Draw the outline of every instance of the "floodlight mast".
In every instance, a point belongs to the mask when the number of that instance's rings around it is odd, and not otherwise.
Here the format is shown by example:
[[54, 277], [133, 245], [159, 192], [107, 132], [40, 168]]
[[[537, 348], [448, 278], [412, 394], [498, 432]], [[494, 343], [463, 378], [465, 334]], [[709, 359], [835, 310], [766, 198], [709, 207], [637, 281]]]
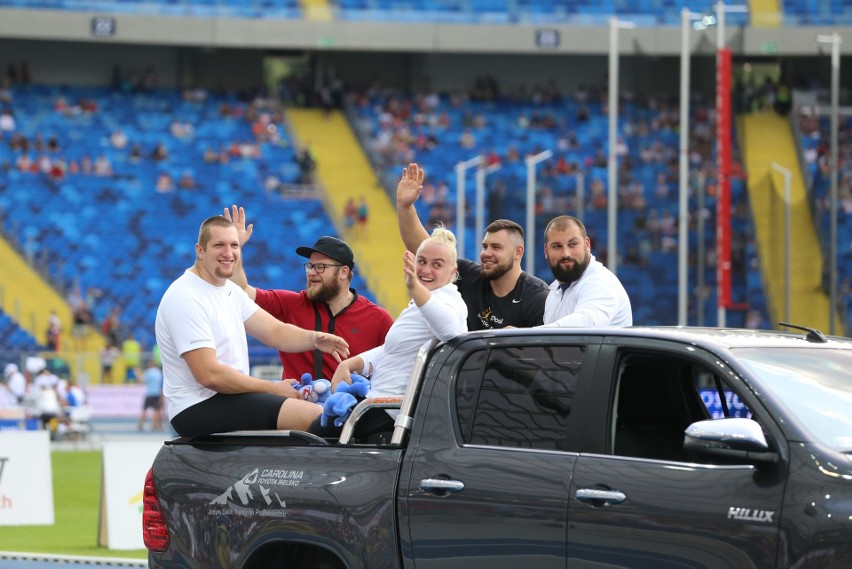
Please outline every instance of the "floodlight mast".
[[683, 8], [681, 12], [681, 65], [680, 106], [679, 193], [679, 226], [678, 273], [678, 325], [683, 326], [688, 324], [688, 218], [689, 162], [690, 94], [690, 74], [691, 70], [690, 61], [689, 29], [691, 21], [702, 19], [700, 15], [692, 12], [687, 8]]
[[[697, 30], [704, 30], [718, 23], [717, 40], [720, 49], [724, 49], [724, 11], [745, 11], [743, 6], [724, 6], [721, 2], [715, 6], [715, 11], [721, 15], [718, 19], [713, 13], [701, 14], [691, 12], [687, 7], [681, 10], [681, 75], [680, 98], [680, 137], [679, 160], [679, 210], [678, 289], [678, 325], [688, 325], [688, 227], [689, 161], [690, 95], [690, 25]], [[703, 277], [697, 284], [703, 287]], [[703, 302], [703, 298], [698, 298], [697, 302]]]
[[830, 160], [830, 225], [829, 262], [830, 332], [833, 336], [836, 332], [837, 280], [837, 209], [838, 187], [838, 117], [839, 95], [840, 49], [842, 37], [836, 32], [831, 34], [817, 36], [818, 43], [831, 45], [831, 91]]
[[637, 25], [633, 22], [621, 20], [614, 17], [609, 19], [609, 79], [608, 102], [609, 129], [608, 152], [608, 246], [607, 265], [611, 272], [617, 275], [617, 218], [618, 204], [617, 171], [617, 143], [619, 75], [619, 29], [635, 29]]
[[476, 172], [476, 196], [475, 219], [475, 235], [477, 239], [481, 239], [484, 234], [485, 220], [484, 222], [485, 206], [485, 179], [487, 175], [499, 170], [501, 166], [499, 162], [491, 165], [487, 164], [487, 160], [484, 159], [479, 162]]
[[465, 177], [467, 170], [478, 165], [486, 159], [481, 155], [477, 155], [465, 161], [459, 161], [455, 167], [457, 180], [456, 181], [457, 194], [456, 197], [456, 227], [457, 253], [460, 258], [466, 258], [465, 247], [465, 224], [466, 202], [466, 181]]
[[[747, 12], [748, 8], [742, 5], [734, 6], [726, 6], [722, 0], [715, 4], [715, 23], [717, 27], [716, 110], [717, 188], [716, 250], [717, 264], [717, 326], [726, 327], [726, 309], [731, 305], [730, 210], [731, 114], [731, 52], [726, 47], [725, 12]], [[712, 21], [705, 19], [711, 26]]]
[[540, 162], [550, 159], [553, 155], [552, 151], [548, 149], [537, 154], [525, 157], [525, 162], [527, 169], [526, 210], [525, 249], [526, 253], [525, 258], [525, 271], [531, 275], [535, 275], [535, 259], [537, 255], [535, 253], [536, 242], [535, 215], [535, 195], [537, 174], [536, 167]]

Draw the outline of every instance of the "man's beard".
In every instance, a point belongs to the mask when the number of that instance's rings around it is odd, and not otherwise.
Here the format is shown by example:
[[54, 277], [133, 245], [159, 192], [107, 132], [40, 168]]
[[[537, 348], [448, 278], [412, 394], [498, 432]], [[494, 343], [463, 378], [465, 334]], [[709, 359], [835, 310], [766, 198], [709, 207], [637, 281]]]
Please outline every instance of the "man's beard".
[[341, 291], [341, 284], [335, 273], [335, 278], [330, 282], [323, 281], [318, 287], [311, 287], [309, 282], [306, 291], [307, 297], [314, 302], [321, 302], [328, 303]]
[[549, 262], [552, 273], [555, 279], [561, 283], [572, 283], [580, 278], [590, 263], [591, 257], [587, 252], [583, 260], [578, 259], [574, 259], [574, 265], [570, 268], [565, 268], [560, 265], [565, 257], [560, 257], [555, 263]]
[[236, 265], [236, 261], [228, 268], [223, 268], [221, 265], [217, 264], [213, 270], [213, 275], [218, 278], [223, 279], [229, 279], [234, 273], [234, 268]]
[[513, 265], [512, 259], [506, 264], [495, 263], [493, 267], [487, 272], [483, 269], [481, 273], [484, 280], [489, 281], [497, 280], [506, 274], [512, 269]]

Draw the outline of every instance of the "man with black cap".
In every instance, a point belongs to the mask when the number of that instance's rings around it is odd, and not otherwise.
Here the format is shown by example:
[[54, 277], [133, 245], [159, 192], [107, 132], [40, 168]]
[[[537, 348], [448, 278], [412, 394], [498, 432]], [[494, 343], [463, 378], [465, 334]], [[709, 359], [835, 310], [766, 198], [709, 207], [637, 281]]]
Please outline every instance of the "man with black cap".
[[[350, 286], [354, 268], [354, 257], [351, 248], [339, 238], [324, 235], [318, 239], [312, 247], [300, 247], [295, 250], [297, 254], [309, 260], [305, 263], [306, 279], [305, 290], [298, 292], [286, 290], [263, 290], [250, 286], [241, 263], [231, 277], [259, 306], [280, 320], [306, 329], [333, 333], [348, 341], [350, 353], [361, 353], [383, 344], [393, 319], [387, 311], [359, 294]], [[311, 352], [291, 353], [280, 352], [279, 357], [284, 367], [283, 378], [297, 378], [307, 371], [315, 378], [332, 378], [339, 362], [327, 354], [315, 350]], [[251, 239], [253, 224], [246, 225], [245, 208], [234, 206], [225, 209], [225, 217], [233, 220], [238, 230], [242, 247]]]

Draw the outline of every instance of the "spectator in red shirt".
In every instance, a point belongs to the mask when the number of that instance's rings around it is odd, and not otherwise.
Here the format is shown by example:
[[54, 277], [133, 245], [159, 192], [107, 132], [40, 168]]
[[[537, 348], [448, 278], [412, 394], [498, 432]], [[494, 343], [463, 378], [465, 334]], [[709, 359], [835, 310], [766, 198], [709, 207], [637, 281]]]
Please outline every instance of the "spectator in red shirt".
[[[343, 240], [324, 235], [311, 247], [298, 247], [296, 253], [310, 260], [305, 264], [306, 276], [306, 289], [302, 291], [256, 289], [249, 285], [243, 266], [238, 266], [231, 278], [262, 308], [280, 320], [310, 330], [329, 332], [344, 338], [349, 345], [350, 353], [358, 354], [383, 344], [387, 333], [394, 321], [387, 311], [359, 294], [350, 286], [354, 268], [354, 257], [351, 249]], [[278, 352], [284, 368], [282, 379], [298, 378], [304, 373], [311, 373], [314, 379], [321, 378], [332, 379], [338, 363], [334, 358], [318, 351], [295, 353]], [[233, 205], [231, 209], [225, 208], [225, 218], [233, 220], [239, 232], [240, 242], [243, 247], [252, 235], [253, 224], [246, 226], [244, 209]]]

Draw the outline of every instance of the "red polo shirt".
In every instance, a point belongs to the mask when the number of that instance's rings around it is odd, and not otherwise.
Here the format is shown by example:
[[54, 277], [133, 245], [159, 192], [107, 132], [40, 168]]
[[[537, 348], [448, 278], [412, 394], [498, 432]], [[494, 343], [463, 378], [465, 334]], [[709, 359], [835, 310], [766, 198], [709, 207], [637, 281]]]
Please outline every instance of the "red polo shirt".
[[[327, 304], [320, 302], [315, 303], [308, 298], [305, 291], [297, 292], [285, 290], [268, 290], [256, 289], [256, 304], [281, 321], [309, 330], [316, 330], [332, 333], [341, 337], [349, 343], [350, 356], [357, 355], [384, 343], [386, 334], [393, 323], [393, 318], [386, 310], [358, 294], [354, 289], [350, 289], [354, 296], [353, 302], [334, 317]], [[292, 353], [279, 352], [279, 356], [284, 368], [282, 379], [289, 378], [299, 379], [304, 372], [310, 373], [317, 379], [315, 370], [316, 358], [322, 358], [322, 378], [331, 379], [338, 365], [333, 356], [314, 350], [306, 352]]]

